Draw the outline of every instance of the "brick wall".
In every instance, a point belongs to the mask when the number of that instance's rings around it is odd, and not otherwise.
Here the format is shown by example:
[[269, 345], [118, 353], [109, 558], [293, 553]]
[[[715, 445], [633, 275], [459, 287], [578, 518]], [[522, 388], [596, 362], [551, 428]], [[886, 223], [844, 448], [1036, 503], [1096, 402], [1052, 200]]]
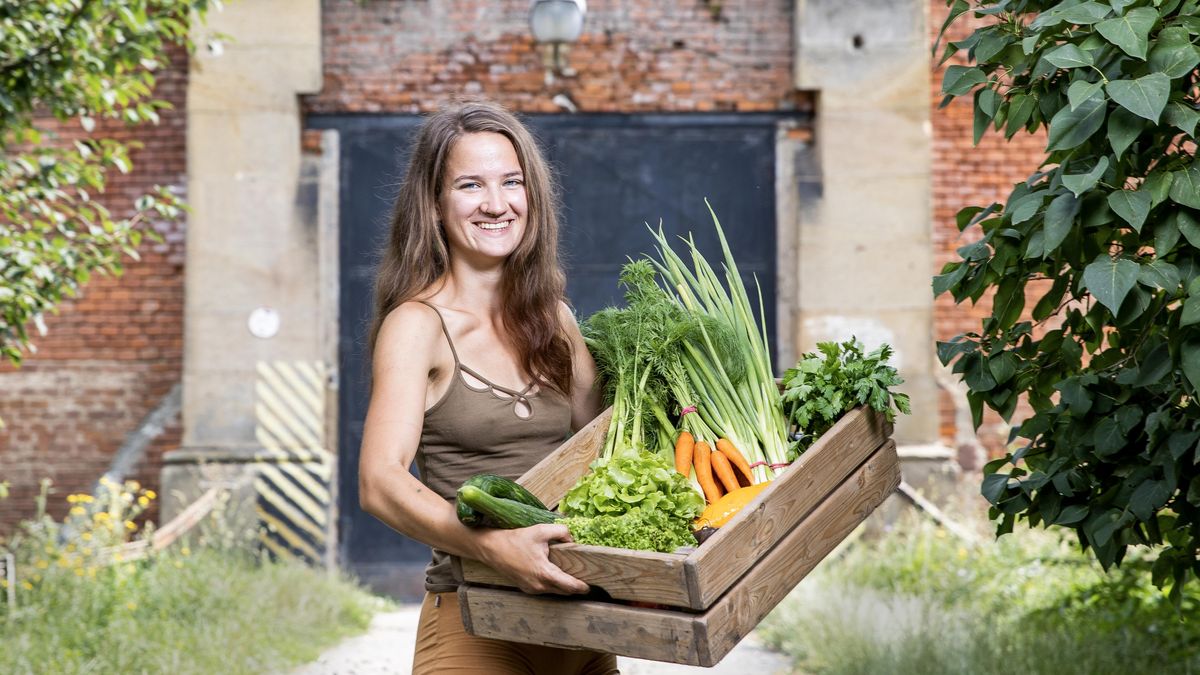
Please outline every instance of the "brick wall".
[[[955, 223], [955, 214], [963, 207], [1004, 201], [1015, 182], [1022, 181], [1033, 172], [1044, 157], [1045, 133], [1031, 135], [1021, 132], [1006, 143], [1001, 133], [986, 133], [978, 147], [973, 147], [973, 112], [969, 97], [958, 99], [940, 111], [942, 70], [935, 68], [931, 81], [931, 95], [933, 138], [933, 238], [936, 275], [946, 262], [959, 260], [954, 250], [981, 237], [978, 227], [960, 234]], [[969, 302], [957, 307], [947, 293], [936, 299], [934, 314], [936, 340], [946, 340], [960, 333], [980, 330], [981, 321], [991, 312], [991, 295], [987, 295], [974, 307]], [[996, 414], [988, 413], [978, 435], [990, 454], [995, 454], [1007, 439], [1007, 428]], [[944, 390], [941, 405], [941, 433], [944, 443], [953, 444], [955, 436], [955, 402]], [[961, 16], [945, 39], [958, 41], [983, 24], [968, 14]], [[947, 8], [942, 0], [931, 0], [930, 44], [947, 16]], [[977, 468], [978, 459], [963, 451], [959, 460], [968, 468]], [[959, 52], [946, 65], [966, 63], [964, 54]], [[1041, 295], [1031, 290], [1027, 307], [1031, 307]]]
[[422, 2], [331, 0], [322, 4], [324, 83], [322, 93], [306, 98], [305, 109], [314, 113], [355, 112], [419, 112], [437, 109], [458, 94], [486, 95], [520, 112], [560, 112], [551, 99], [555, 93], [567, 93], [584, 112], [788, 110], [811, 105], [811, 96], [792, 91], [793, 2], [789, 0], [661, 0], [616, 0], [590, 3], [583, 36], [570, 52], [570, 64], [578, 73], [546, 85], [542, 61], [529, 33], [529, 0], [429, 0]]
[[[70, 492], [86, 491], [105, 470], [125, 438], [181, 377], [183, 345], [183, 308], [184, 223], [154, 225], [163, 242], [144, 241], [141, 261], [128, 260], [123, 277], [93, 276], [79, 297], [62, 303], [59, 314], [46, 316], [47, 336], [35, 338], [36, 354], [29, 354], [19, 369], [0, 363], [0, 415], [8, 426], [0, 430], [0, 480], [12, 483], [11, 497], [0, 503], [0, 534], [35, 510], [33, 499], [42, 478], [51, 478], [60, 499], [52, 500], [53, 512], [59, 515], [66, 509], [61, 497]], [[144, 147], [132, 151], [133, 172], [123, 175], [113, 170], [103, 202], [117, 215], [130, 213], [134, 199], [160, 185], [185, 186], [187, 54], [181, 49], [171, 50], [171, 66], [159, 74], [155, 97], [170, 101], [174, 109], [161, 111], [161, 124], [130, 129], [119, 123], [101, 122], [94, 135], [141, 142]], [[176, 422], [154, 443], [131, 477], [157, 487], [162, 453], [179, 445], [180, 429]], [[76, 128], [49, 121], [45, 125], [68, 138], [81, 134]]]

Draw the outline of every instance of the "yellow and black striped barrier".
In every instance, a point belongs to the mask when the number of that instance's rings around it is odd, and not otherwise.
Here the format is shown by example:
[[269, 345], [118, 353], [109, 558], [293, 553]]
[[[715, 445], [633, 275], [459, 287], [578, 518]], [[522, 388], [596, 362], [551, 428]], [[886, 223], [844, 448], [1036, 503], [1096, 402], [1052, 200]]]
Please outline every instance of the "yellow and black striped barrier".
[[311, 564], [324, 565], [331, 545], [332, 492], [331, 488], [333, 456], [326, 447], [325, 412], [326, 390], [326, 369], [324, 363], [305, 361], [265, 361], [257, 363], [256, 401], [256, 439], [263, 449], [255, 484], [257, 495], [256, 511], [260, 520], [259, 542], [264, 549], [277, 558], [300, 559]]

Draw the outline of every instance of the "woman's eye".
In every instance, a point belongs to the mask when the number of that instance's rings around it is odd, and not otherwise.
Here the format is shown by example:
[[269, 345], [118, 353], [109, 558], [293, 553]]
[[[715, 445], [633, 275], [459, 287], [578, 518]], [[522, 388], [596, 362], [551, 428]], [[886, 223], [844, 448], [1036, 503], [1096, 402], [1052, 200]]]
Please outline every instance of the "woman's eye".
[[523, 181], [520, 179], [510, 179], [504, 183], [505, 185], [514, 186], [519, 186], [523, 185]]
[[471, 189], [479, 187], [479, 184], [475, 182], [467, 182], [459, 185], [459, 189]]

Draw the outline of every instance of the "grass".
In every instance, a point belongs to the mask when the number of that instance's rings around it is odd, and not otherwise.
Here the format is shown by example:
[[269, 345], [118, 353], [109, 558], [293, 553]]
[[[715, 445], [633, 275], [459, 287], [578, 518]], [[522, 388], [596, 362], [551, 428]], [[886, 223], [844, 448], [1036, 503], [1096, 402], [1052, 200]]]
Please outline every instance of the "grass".
[[76, 505], [60, 525], [44, 515], [44, 492], [37, 519], [22, 524], [21, 532], [9, 542], [0, 542], [18, 558], [17, 606], [10, 610], [0, 598], [0, 673], [264, 673], [285, 671], [291, 666], [314, 660], [325, 649], [349, 635], [364, 632], [373, 614], [390, 604], [371, 595], [346, 578], [296, 563], [268, 561], [235, 544], [220, 527], [201, 529], [190, 543], [180, 543], [148, 559], [105, 565], [95, 563], [98, 547], [132, 535], [136, 527], [128, 519], [149, 491], [113, 489], [113, 504], [76, 495], [67, 498]]
[[1149, 560], [1131, 560], [1107, 575], [1074, 545], [1051, 532], [1023, 530], [970, 548], [927, 522], [909, 522], [876, 539], [862, 539], [823, 563], [761, 625], [758, 632], [768, 644], [791, 655], [799, 672], [834, 675], [881, 673], [936, 675], [954, 673], [1030, 675], [1068, 673], [1131, 675], [1142, 673], [1200, 673], [1200, 603], [1189, 597], [1178, 610], [1150, 583]]

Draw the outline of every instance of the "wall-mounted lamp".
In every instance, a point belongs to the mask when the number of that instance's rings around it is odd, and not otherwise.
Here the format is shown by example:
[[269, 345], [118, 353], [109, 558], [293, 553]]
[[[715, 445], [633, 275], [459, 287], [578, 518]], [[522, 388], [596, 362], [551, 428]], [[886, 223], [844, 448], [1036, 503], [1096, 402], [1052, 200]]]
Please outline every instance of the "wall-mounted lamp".
[[586, 0], [533, 0], [530, 12], [530, 26], [535, 41], [542, 51], [543, 62], [547, 72], [547, 81], [551, 80], [553, 75], [572, 76], [576, 73], [568, 64], [567, 59], [570, 43], [577, 41], [582, 32], [586, 9]]

